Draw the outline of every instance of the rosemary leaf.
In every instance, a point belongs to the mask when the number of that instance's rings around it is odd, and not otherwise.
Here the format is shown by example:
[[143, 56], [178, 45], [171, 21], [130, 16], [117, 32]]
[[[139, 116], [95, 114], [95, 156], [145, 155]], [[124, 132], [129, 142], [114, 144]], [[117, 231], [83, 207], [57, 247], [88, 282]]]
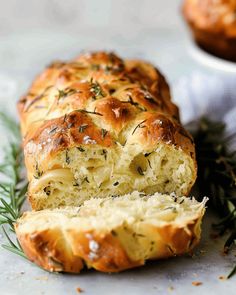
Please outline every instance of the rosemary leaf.
[[101, 131], [102, 135], [102, 139], [104, 139], [106, 135], [108, 132], [108, 131], [102, 128]]
[[3, 156], [3, 161], [0, 165], [0, 225], [7, 241], [7, 244], [2, 245], [3, 248], [21, 256], [25, 258], [26, 257], [17, 239], [15, 244], [8, 234], [6, 229], [3, 226], [4, 223], [14, 234], [14, 224], [21, 214], [21, 208], [25, 200], [26, 196], [26, 192], [28, 184], [24, 178], [24, 174], [23, 155], [21, 147], [20, 136], [20, 130], [18, 124], [9, 116], [5, 113], [0, 112], [0, 120], [7, 131], [9, 142], [6, 148], [2, 150]]
[[231, 278], [236, 272], [236, 264], [228, 275], [227, 278], [227, 279]]
[[[198, 123], [197, 129], [191, 131], [195, 140], [198, 169], [198, 184], [200, 191], [210, 197], [209, 206], [216, 212], [220, 219], [218, 223], [213, 225], [220, 235], [224, 234], [227, 230], [230, 233], [224, 245], [224, 252], [228, 253], [235, 243], [234, 242], [236, 238], [236, 151], [230, 152], [228, 149], [229, 140], [233, 138], [230, 137], [226, 138], [224, 123], [210, 120], [206, 118], [202, 118]], [[229, 278], [233, 276], [236, 272], [236, 266], [234, 266], [228, 277]]]
[[93, 95], [92, 97], [93, 99], [97, 99], [105, 96], [104, 92], [103, 92], [101, 87], [98, 82], [95, 81], [95, 83], [91, 78], [90, 85], [90, 93], [91, 91]]
[[79, 132], [82, 133], [83, 133], [88, 126], [88, 124], [83, 124], [79, 126]]

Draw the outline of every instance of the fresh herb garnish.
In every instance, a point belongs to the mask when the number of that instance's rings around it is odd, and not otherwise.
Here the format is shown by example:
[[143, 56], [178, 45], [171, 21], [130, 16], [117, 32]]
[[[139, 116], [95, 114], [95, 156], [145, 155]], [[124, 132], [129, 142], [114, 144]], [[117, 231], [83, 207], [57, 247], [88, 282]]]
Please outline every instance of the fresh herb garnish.
[[105, 161], [107, 158], [107, 150], [103, 149], [101, 155], [104, 155]]
[[36, 96], [33, 100], [32, 100], [28, 102], [30, 103], [26, 104], [25, 111], [28, 111], [32, 105], [36, 103], [38, 101], [45, 97], [46, 93], [49, 89], [53, 87], [51, 84], [50, 86], [46, 87], [42, 93]]
[[77, 147], [77, 148], [80, 152], [84, 152], [86, 150], [81, 147]]
[[[201, 192], [209, 196], [210, 195], [209, 206], [212, 207], [221, 219], [218, 223], [213, 225], [213, 226], [218, 232], [220, 236], [229, 231], [230, 233], [224, 245], [224, 252], [228, 253], [235, 243], [236, 239], [236, 151], [232, 152], [228, 151], [228, 145], [231, 139], [226, 137], [225, 130], [225, 124], [219, 122], [211, 121], [203, 117], [199, 122], [197, 129], [192, 132], [195, 140], [198, 166], [198, 184]], [[236, 265], [228, 276], [229, 279], [236, 271]]]
[[70, 164], [70, 160], [69, 153], [68, 149], [66, 149], [65, 156], [66, 159], [65, 160], [68, 165]]
[[18, 124], [9, 116], [5, 115], [7, 114], [0, 113], [0, 118], [3, 124], [8, 132], [8, 137], [9, 141], [6, 149], [4, 150], [3, 161], [0, 165], [0, 173], [1, 177], [0, 186], [0, 225], [6, 238], [7, 243], [2, 245], [3, 248], [8, 250], [25, 258], [26, 257], [17, 239], [18, 238], [13, 238], [8, 234], [6, 229], [3, 225], [7, 226], [13, 233], [15, 232], [14, 225], [16, 221], [21, 215], [21, 209], [26, 197], [26, 192], [28, 184], [25, 180], [24, 173], [23, 154], [21, 149], [20, 138], [20, 133]]
[[87, 176], [86, 176], [83, 181], [84, 182], [90, 183]]
[[139, 165], [137, 168], [138, 173], [143, 176], [144, 176], [144, 173], [141, 167]]
[[51, 135], [55, 134], [58, 128], [59, 127], [55, 127], [51, 129], [48, 133]]
[[144, 120], [138, 124], [134, 129], [132, 133], [132, 136], [138, 128], [144, 128], [145, 126], [146, 125], [141, 125], [147, 121], [145, 120]]
[[65, 123], [68, 115], [66, 113], [63, 118], [63, 125]]
[[159, 102], [159, 100], [155, 100], [149, 93], [146, 93], [144, 96], [144, 98], [148, 101], [153, 104], [158, 104], [158, 101], [159, 103], [160, 106], [161, 102]]
[[91, 64], [91, 69], [95, 71], [101, 70], [100, 69], [100, 65], [98, 64]]
[[101, 129], [102, 137], [103, 140], [108, 132], [107, 130], [103, 129]]
[[79, 126], [79, 132], [82, 133], [83, 133], [88, 126], [88, 124], [83, 124]]
[[94, 82], [93, 79], [91, 79], [90, 84], [90, 90], [93, 94], [92, 98], [95, 99], [97, 99], [105, 96], [104, 92], [103, 92], [101, 87], [97, 81]]
[[134, 106], [135, 106], [142, 111], [146, 111], [146, 108], [141, 105], [137, 102], [134, 101], [131, 95], [128, 95], [128, 101], [122, 101], [122, 103], [128, 103]]
[[117, 236], [117, 232], [115, 230], [111, 230], [111, 234], [114, 236]]
[[58, 101], [59, 102], [63, 100], [67, 97], [76, 93], [78, 91], [76, 90], [71, 88], [67, 88], [65, 89], [61, 89], [63, 90], [58, 89], [58, 93], [57, 97]]
[[149, 167], [151, 168], [149, 169], [152, 169], [151, 162], [149, 159], [147, 159]]
[[77, 109], [76, 111], [78, 112], [90, 114], [96, 115], [103, 116], [102, 114], [95, 111], [88, 111], [84, 109]]
[[49, 196], [51, 193], [51, 187], [49, 186], [47, 186], [43, 189], [47, 196]]
[[36, 162], [35, 169], [36, 174], [34, 174], [34, 178], [37, 179], [39, 179], [43, 174], [43, 170], [42, 172], [39, 168], [38, 162]]

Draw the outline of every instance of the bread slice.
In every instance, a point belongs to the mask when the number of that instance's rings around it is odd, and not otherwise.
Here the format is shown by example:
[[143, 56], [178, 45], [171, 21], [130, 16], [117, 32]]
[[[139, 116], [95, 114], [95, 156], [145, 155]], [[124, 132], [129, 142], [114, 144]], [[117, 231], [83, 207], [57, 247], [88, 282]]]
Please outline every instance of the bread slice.
[[147, 196], [139, 192], [133, 192], [132, 194], [119, 197], [112, 197], [91, 199], [87, 201], [80, 207], [67, 207], [58, 209], [27, 212], [17, 221], [15, 227], [18, 238], [23, 249], [29, 259], [45, 269], [51, 271], [79, 273], [84, 266], [91, 267], [104, 272], [116, 272], [134, 267], [143, 265], [147, 259], [157, 259], [170, 257], [190, 252], [200, 239], [202, 218], [205, 211], [206, 198], [200, 203], [193, 199], [182, 197], [177, 198], [174, 194], [164, 195], [157, 193], [151, 196]]
[[165, 79], [157, 69], [147, 62], [135, 60], [123, 60], [112, 53], [97, 52], [89, 54], [83, 54], [71, 61], [52, 64], [35, 80], [27, 95], [18, 102], [22, 133], [24, 137], [24, 148], [25, 160], [29, 182], [28, 196], [33, 209], [38, 210], [63, 206], [80, 206], [84, 201], [93, 197], [105, 197], [130, 193], [136, 190], [150, 194], [157, 192], [166, 193], [174, 192], [178, 195], [187, 195], [196, 179], [196, 167], [194, 143], [190, 134], [184, 129], [179, 120], [178, 107], [171, 101], [169, 88]]

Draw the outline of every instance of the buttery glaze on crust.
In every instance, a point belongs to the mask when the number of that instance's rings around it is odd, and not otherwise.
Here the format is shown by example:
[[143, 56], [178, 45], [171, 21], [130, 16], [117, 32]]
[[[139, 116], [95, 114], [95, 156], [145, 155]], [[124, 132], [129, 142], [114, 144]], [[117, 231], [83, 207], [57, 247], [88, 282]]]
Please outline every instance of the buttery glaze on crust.
[[[102, 132], [93, 122], [91, 118], [82, 112], [78, 111], [74, 111], [65, 116], [47, 121], [34, 132], [33, 138], [30, 131], [26, 139], [30, 136], [30, 141], [24, 146], [26, 167], [28, 167], [28, 171], [29, 179], [35, 176], [35, 171], [36, 159], [42, 159], [37, 161], [38, 169], [46, 172], [48, 169], [59, 168], [51, 166], [50, 159], [54, 154], [72, 147], [89, 144], [91, 140], [102, 147], [111, 148], [116, 148], [116, 141], [108, 131], [104, 137]], [[136, 119], [137, 123], [130, 131], [130, 136], [126, 139], [126, 144], [141, 143], [147, 150], [155, 148], [156, 144], [161, 141], [179, 147], [194, 159], [195, 152], [192, 138], [186, 130], [177, 122], [170, 117], [160, 113], [149, 113], [145, 112], [138, 115]], [[108, 115], [110, 106], [106, 101], [105, 106], [108, 112], [104, 114], [104, 121]], [[80, 126], [86, 126], [86, 132], [80, 132]], [[112, 129], [117, 123], [114, 118], [114, 125], [110, 124]]]
[[[79, 273], [84, 266], [91, 267], [103, 272], [116, 272], [143, 265], [147, 259], [161, 259], [175, 256], [191, 252], [199, 241], [201, 230], [201, 222], [205, 209], [205, 199], [202, 203], [182, 197], [178, 202], [175, 196], [165, 196], [158, 194], [151, 196], [141, 196], [136, 192], [128, 196], [122, 196], [118, 198], [92, 199], [79, 208], [75, 207], [24, 213], [15, 226], [16, 232], [21, 245], [28, 258], [45, 269], [52, 271]], [[94, 219], [96, 209], [100, 209], [104, 205], [103, 213], [100, 213], [100, 219]], [[143, 202], [150, 202], [142, 212]], [[182, 208], [184, 200], [187, 203], [185, 209]], [[159, 204], [155, 203], [158, 198], [162, 199]], [[118, 216], [113, 216], [116, 211]], [[110, 217], [106, 210], [110, 211]], [[167, 215], [163, 218], [163, 212]], [[191, 205], [195, 208], [190, 209]], [[133, 211], [128, 208], [133, 208]]]
[[[123, 110], [124, 114], [132, 106], [138, 113], [142, 111], [152, 111], [157, 110], [169, 114], [177, 119], [179, 118], [178, 108], [170, 101], [169, 88], [163, 76], [151, 65], [142, 61], [122, 60], [112, 53], [97, 52], [99, 53], [84, 54], [68, 63], [57, 62], [52, 64], [40, 75], [36, 79], [29, 90], [28, 94], [19, 101], [18, 105], [21, 121], [22, 132], [24, 136], [30, 129], [33, 133], [33, 126], [38, 126], [48, 119], [61, 117], [76, 109], [96, 109], [96, 105], [107, 99], [125, 102], [126, 106]], [[116, 120], [120, 121], [120, 114], [116, 113]], [[112, 109], [115, 113], [116, 108]]]
[[234, 0], [185, 0], [183, 7], [183, 13], [193, 33], [194, 37], [198, 44], [206, 50], [220, 57], [231, 60], [236, 61], [236, 1]]
[[[188, 194], [196, 178], [195, 148], [191, 135], [180, 125], [178, 108], [171, 101], [169, 88], [165, 79], [157, 69], [150, 64], [143, 61], [133, 60], [122, 60], [113, 53], [95, 52], [97, 53], [83, 54], [69, 62], [56, 62], [50, 65], [33, 83], [28, 93], [18, 103], [22, 132], [24, 139], [23, 145], [28, 178], [30, 182], [28, 194], [32, 208], [37, 210], [47, 208], [46, 201], [48, 195], [43, 191], [49, 191], [46, 186], [39, 191], [37, 183], [46, 173], [58, 169], [72, 170], [69, 155], [72, 149], [78, 149], [78, 153], [85, 150], [91, 154], [96, 153], [96, 149], [101, 148], [102, 156], [112, 154], [114, 163], [110, 163], [109, 166], [116, 165], [115, 161], [122, 158], [125, 154], [130, 154], [130, 158], [123, 170], [116, 171], [116, 178], [130, 172], [132, 157], [136, 158], [135, 149], [143, 157], [159, 149], [161, 144], [179, 153], [184, 153], [188, 176], [185, 180], [186, 185], [178, 191], [172, 188], [168, 190], [164, 188], [161, 192], [170, 192], [174, 191], [181, 194]], [[144, 172], [139, 170], [137, 175], [136, 171], [132, 174], [134, 186], [130, 187], [123, 182], [123, 189], [114, 186], [113, 191], [107, 189], [109, 178], [113, 179], [112, 170], [110, 176], [106, 178], [103, 184], [92, 184], [85, 174], [84, 178], [87, 182], [88, 192], [79, 184], [84, 180], [76, 179], [69, 185], [74, 186], [74, 194], [80, 195], [83, 189], [83, 200], [94, 195], [94, 190], [101, 193], [96, 196], [119, 194], [123, 194], [137, 190], [153, 193], [159, 189], [153, 187], [157, 184], [152, 180], [138, 188], [136, 179]], [[82, 162], [79, 162], [72, 172], [74, 177], [80, 173], [79, 168]], [[179, 169], [182, 159], [179, 155], [179, 166], [175, 168], [180, 172], [179, 182], [184, 177]], [[109, 164], [99, 162], [101, 166], [105, 167]], [[152, 191], [145, 191], [146, 187], [152, 187]], [[167, 186], [169, 181], [173, 183], [172, 179], [166, 179]], [[63, 195], [60, 200], [64, 203], [65, 196]], [[150, 160], [146, 158], [148, 162], [151, 170]], [[115, 179], [115, 184], [120, 179]], [[55, 206], [71, 204], [59, 204]]]
[[[133, 261], [129, 258], [121, 244], [118, 237], [115, 237], [111, 234], [99, 236], [90, 232], [84, 233], [80, 233], [75, 230], [72, 230], [66, 234], [72, 243], [70, 246], [64, 241], [60, 246], [59, 242], [64, 233], [54, 230], [49, 230], [41, 233], [29, 234], [21, 234], [16, 227], [17, 235], [24, 252], [30, 260], [46, 270], [53, 272], [61, 272], [78, 273], [86, 266], [102, 272], [118, 272], [140, 266], [145, 265], [145, 260]], [[198, 244], [200, 238], [195, 235], [195, 228], [199, 226], [197, 220], [183, 228], [177, 228], [170, 226], [163, 228], [157, 228], [153, 229], [154, 234], [152, 239], [158, 238], [159, 243], [157, 252], [151, 257], [146, 257], [147, 260], [164, 259], [188, 253]], [[89, 246], [91, 240], [100, 246], [95, 259], [91, 257], [91, 252]]]

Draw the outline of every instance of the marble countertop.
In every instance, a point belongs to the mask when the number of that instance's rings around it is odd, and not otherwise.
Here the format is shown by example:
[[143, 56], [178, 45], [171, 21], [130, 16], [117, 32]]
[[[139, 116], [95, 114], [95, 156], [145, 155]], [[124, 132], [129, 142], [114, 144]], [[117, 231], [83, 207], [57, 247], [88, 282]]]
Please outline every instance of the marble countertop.
[[[23, 94], [36, 74], [53, 59], [65, 59], [73, 57], [82, 50], [93, 50], [100, 49], [113, 50], [124, 57], [140, 57], [155, 63], [165, 73], [173, 88], [181, 77], [190, 75], [194, 72], [200, 70], [209, 73], [189, 55], [188, 48], [189, 37], [176, 11], [178, 5], [175, 4], [173, 12], [175, 16], [171, 18], [170, 25], [163, 26], [163, 19], [158, 26], [158, 20], [152, 20], [148, 27], [145, 22], [149, 21], [145, 13], [139, 12], [138, 17], [132, 14], [133, 19], [126, 30], [125, 23], [122, 28], [116, 26], [116, 20], [109, 26], [110, 19], [99, 17], [97, 21], [93, 20], [93, 26], [86, 25], [86, 20], [83, 19], [83, 26], [74, 28], [74, 23], [63, 26], [43, 22], [42, 26], [30, 26], [34, 19], [24, 20], [19, 17], [19, 30], [13, 26], [12, 19], [3, 21], [4, 26], [0, 30], [0, 108], [8, 110], [15, 115], [15, 103], [19, 96]], [[223, 242], [222, 238], [214, 240], [210, 238], [212, 223], [215, 217], [208, 211], [203, 224], [203, 238], [193, 257], [182, 257], [160, 261], [148, 262], [146, 266], [136, 269], [117, 274], [107, 274], [99, 273], [93, 270], [84, 271], [79, 275], [53, 274], [43, 271], [32, 264], [0, 248], [0, 295], [7, 295], [29, 294], [62, 295], [78, 294], [76, 288], [80, 288], [88, 295], [110, 294], [114, 295], [137, 294], [171, 294], [175, 295], [192, 294], [206, 294], [210, 295], [235, 294], [235, 288], [236, 276], [229, 280], [220, 279], [221, 276], [226, 276], [236, 261], [234, 255], [225, 256], [221, 254]], [[16, 1], [10, 0], [6, 4], [8, 14], [12, 10], [13, 17], [19, 14], [16, 10], [21, 8], [10, 9]], [[169, 17], [167, 6], [172, 2], [168, 1], [163, 6], [165, 17]], [[91, 8], [96, 1], [89, 1], [87, 9], [92, 16]], [[1, 132], [0, 141], [4, 145], [7, 135]], [[58, 14], [66, 24], [66, 15], [60, 15], [60, 8]], [[182, 99], [174, 92], [176, 102]], [[192, 282], [202, 282], [200, 286], [194, 286]], [[105, 0], [106, 4], [111, 8], [111, 1]], [[4, 236], [0, 235], [0, 245], [3, 241]], [[23, 12], [19, 15], [24, 18]], [[43, 15], [38, 18], [43, 20]], [[6, 28], [10, 28], [8, 34]], [[43, 13], [40, 9], [39, 14]], [[127, 2], [138, 3], [133, 1]], [[32, 1], [35, 5], [36, 1]]]

